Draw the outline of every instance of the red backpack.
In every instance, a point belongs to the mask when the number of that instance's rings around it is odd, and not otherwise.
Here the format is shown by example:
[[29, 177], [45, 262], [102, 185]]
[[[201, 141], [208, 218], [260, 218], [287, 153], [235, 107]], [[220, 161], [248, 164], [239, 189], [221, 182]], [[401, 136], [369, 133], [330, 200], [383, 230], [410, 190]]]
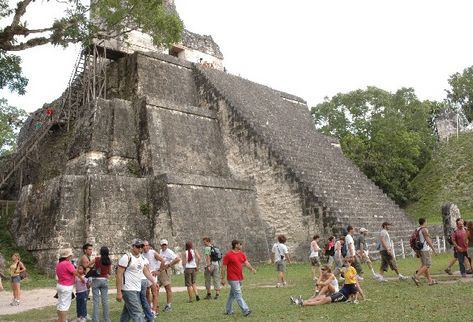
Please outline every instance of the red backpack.
[[410, 246], [414, 251], [419, 251], [423, 249], [424, 243], [420, 241], [420, 230], [423, 228], [416, 228], [412, 234], [411, 235], [409, 242]]

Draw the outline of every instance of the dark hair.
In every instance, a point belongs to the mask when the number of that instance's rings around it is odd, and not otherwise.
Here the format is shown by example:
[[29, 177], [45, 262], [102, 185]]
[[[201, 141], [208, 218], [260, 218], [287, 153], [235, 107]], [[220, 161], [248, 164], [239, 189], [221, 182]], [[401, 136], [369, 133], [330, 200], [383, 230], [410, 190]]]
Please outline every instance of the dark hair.
[[192, 241], [187, 241], [185, 245], [185, 250], [189, 250], [193, 249], [193, 245]]
[[419, 225], [423, 225], [426, 221], [426, 219], [424, 218], [419, 218], [418, 223], [419, 221]]
[[82, 248], [83, 252], [84, 251], [89, 247], [92, 247], [93, 245], [89, 243], [85, 243]]
[[318, 235], [314, 235], [313, 238], [313, 240], [315, 240], [321, 237]]
[[108, 247], [104, 246], [102, 246], [100, 250], [101, 262], [102, 265], [106, 266], [111, 265], [111, 261], [109, 255], [109, 251]]
[[232, 249], [236, 249], [235, 248], [237, 244], [241, 244], [241, 242], [237, 240], [232, 240], [231, 245], [232, 245]]
[[353, 226], [349, 225], [348, 227], [347, 225], [347, 232], [351, 231], [352, 229], [353, 231]]
[[286, 235], [279, 235], [277, 238], [279, 242], [284, 244], [287, 240], [288, 239], [284, 236]]
[[85, 272], [87, 270], [85, 266], [83, 265], [78, 265], [78, 267], [76, 268], [78, 268], [82, 267], [84, 270]]
[[334, 240], [335, 238], [335, 236], [331, 236], [327, 239], [330, 241]]
[[457, 218], [456, 221], [457, 224], [460, 220], [464, 220], [461, 218]]
[[204, 237], [202, 240], [206, 242], [211, 242], [211, 239], [208, 237]]

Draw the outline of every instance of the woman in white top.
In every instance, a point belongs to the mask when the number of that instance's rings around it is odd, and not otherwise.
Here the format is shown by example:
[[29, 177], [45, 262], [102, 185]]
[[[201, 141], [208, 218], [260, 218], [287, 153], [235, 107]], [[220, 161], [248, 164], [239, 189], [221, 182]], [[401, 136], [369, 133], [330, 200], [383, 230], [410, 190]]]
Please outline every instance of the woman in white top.
[[196, 284], [196, 275], [201, 258], [200, 254], [195, 250], [193, 248], [193, 243], [189, 240], [185, 245], [185, 251], [182, 257], [183, 259], [185, 285], [187, 288], [189, 298], [189, 302], [193, 302], [193, 294], [195, 294], [196, 301], [200, 300]]
[[319, 254], [320, 248], [318, 244], [319, 239], [319, 235], [315, 235], [310, 245], [310, 249], [311, 251], [309, 257], [309, 258], [311, 265], [313, 280], [316, 281], [317, 279], [317, 273], [319, 266], [320, 268], [320, 263]]
[[332, 273], [331, 268], [327, 265], [323, 265], [320, 269], [320, 276], [315, 285], [316, 287], [315, 294], [321, 296], [328, 296], [339, 291], [339, 286], [338, 281], [334, 274]]

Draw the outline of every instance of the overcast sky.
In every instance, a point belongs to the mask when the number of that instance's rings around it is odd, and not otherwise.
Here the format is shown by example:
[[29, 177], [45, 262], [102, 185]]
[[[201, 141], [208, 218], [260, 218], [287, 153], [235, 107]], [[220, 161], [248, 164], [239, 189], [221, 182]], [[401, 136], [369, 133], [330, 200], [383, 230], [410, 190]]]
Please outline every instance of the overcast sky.
[[[471, 15], [473, 11], [473, 1], [464, 0], [327, 0], [323, 1], [315, 0], [175, 0], [177, 8], [188, 30], [198, 33], [212, 35], [225, 57], [224, 64], [230, 72], [259, 83], [299, 96], [308, 101], [309, 106], [313, 106], [338, 93], [374, 86], [393, 92], [402, 87], [413, 87], [420, 99], [442, 100], [448, 87], [447, 81], [450, 75], [473, 65], [473, 43], [471, 39]], [[0, 95], [8, 98], [10, 104], [32, 111], [58, 97], [65, 88], [79, 50], [76, 45], [66, 50], [46, 46], [22, 52], [24, 73], [30, 80], [26, 95], [22, 97], [2, 91]], [[31, 11], [30, 26], [39, 26], [52, 11], [49, 7], [45, 12]], [[44, 7], [44, 1], [36, 1], [34, 7]]]

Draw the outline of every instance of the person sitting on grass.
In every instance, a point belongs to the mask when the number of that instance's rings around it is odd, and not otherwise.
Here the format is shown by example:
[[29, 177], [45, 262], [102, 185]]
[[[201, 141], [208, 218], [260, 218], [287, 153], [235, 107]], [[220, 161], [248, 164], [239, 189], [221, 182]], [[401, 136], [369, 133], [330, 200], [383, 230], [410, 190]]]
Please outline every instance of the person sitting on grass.
[[342, 288], [337, 292], [330, 295], [321, 295], [307, 300], [303, 300], [300, 296], [299, 298], [290, 297], [292, 303], [297, 305], [304, 306], [312, 306], [319, 305], [342, 302], [346, 302], [350, 297], [358, 292], [356, 275], [357, 275], [356, 269], [352, 265], [353, 258], [347, 257], [344, 261], [345, 267], [343, 268], [344, 274], [344, 278], [345, 282]]
[[339, 291], [339, 286], [338, 281], [335, 276], [332, 272], [331, 268], [327, 265], [321, 265], [319, 277], [315, 284], [315, 289], [314, 296], [330, 295]]

